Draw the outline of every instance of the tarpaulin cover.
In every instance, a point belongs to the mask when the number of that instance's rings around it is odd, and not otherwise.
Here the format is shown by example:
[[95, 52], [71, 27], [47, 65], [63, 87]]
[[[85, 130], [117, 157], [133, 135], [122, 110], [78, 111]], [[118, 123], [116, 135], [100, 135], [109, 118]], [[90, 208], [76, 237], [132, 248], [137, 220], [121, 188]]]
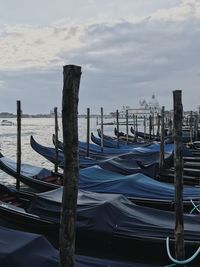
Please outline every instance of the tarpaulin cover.
[[56, 267], [58, 263], [58, 253], [50, 243], [43, 236], [35, 234], [23, 232], [5, 228], [0, 226], [0, 266], [5, 267], [7, 266], [12, 267], [20, 266], [18, 267]]
[[[175, 189], [173, 184], [164, 183], [151, 178], [140, 173], [129, 175], [124, 175], [109, 171], [103, 169], [98, 166], [92, 166], [94, 167], [86, 168], [81, 170], [79, 176], [79, 188], [87, 191], [109, 193], [117, 193], [122, 194], [128, 197], [137, 197], [146, 199], [150, 199], [165, 200], [174, 201], [175, 197]], [[200, 188], [194, 187], [185, 186], [183, 190], [183, 196], [184, 200], [189, 200], [193, 199], [200, 200]]]
[[[105, 154], [118, 154], [131, 153], [138, 154], [138, 155], [142, 153], [148, 154], [153, 152], [157, 152], [160, 151], [160, 144], [157, 143], [153, 144], [152, 144], [146, 147], [134, 147], [128, 146], [124, 148], [124, 145], [123, 148], [112, 148], [104, 147], [103, 152]], [[95, 144], [89, 144], [90, 153], [93, 152], [97, 153], [101, 153], [101, 147]], [[174, 147], [174, 145], [172, 144], [165, 144], [165, 149], [164, 147], [165, 153], [173, 153]], [[79, 149], [87, 149], [87, 143], [85, 142], [79, 141]]]
[[[45, 168], [35, 166], [28, 164], [21, 164], [21, 167], [20, 174], [24, 176], [30, 177], [34, 177], [37, 179], [42, 179], [44, 178], [52, 175], [52, 172], [49, 170]], [[5, 166], [15, 172], [17, 171], [17, 166], [16, 162], [6, 157], [0, 157], [0, 168], [3, 166]]]
[[[101, 194], [79, 190], [77, 209], [77, 230], [92, 232], [101, 236], [104, 234], [118, 237], [122, 237], [131, 239], [140, 238], [166, 238], [167, 236], [172, 237], [174, 236], [174, 212], [165, 211], [139, 206], [132, 203], [124, 196], [116, 194]], [[62, 188], [59, 189], [40, 194], [36, 194], [34, 199], [29, 209], [29, 212], [36, 214], [46, 219], [59, 223], [60, 219], [60, 214], [62, 195]], [[200, 215], [192, 215], [184, 214], [185, 232], [185, 240], [200, 241], [200, 232], [199, 228], [200, 222]]]
[[[150, 145], [150, 149], [142, 151], [141, 148], [132, 152], [119, 157], [118, 155], [110, 155], [111, 158], [98, 159], [88, 158], [85, 157], [86, 153], [86, 149], [84, 153], [84, 157], [80, 155], [79, 162], [80, 168], [84, 168], [89, 167], [93, 165], [100, 165], [104, 168], [126, 174], [133, 173], [137, 172], [139, 170], [149, 176], [154, 177], [155, 173], [157, 172], [157, 168], [159, 160], [159, 155], [158, 146], [156, 143], [154, 146]], [[37, 143], [32, 136], [31, 140], [31, 144], [32, 148], [47, 159], [54, 163], [56, 158], [55, 149], [43, 146]], [[171, 152], [165, 154], [165, 166], [171, 166], [172, 154]], [[60, 163], [60, 167], [63, 167], [64, 155], [62, 151], [59, 151], [58, 158], [58, 162]], [[173, 145], [168, 146], [168, 152], [173, 150]], [[96, 145], [93, 145], [99, 149], [96, 155], [101, 153], [99, 150], [100, 147]], [[145, 167], [149, 169], [145, 169]], [[91, 149], [90, 152], [91, 155]]]
[[[145, 146], [146, 147], [150, 145], [148, 144], [136, 142], [134, 142], [130, 143], [130, 142], [126, 144], [126, 143], [124, 140], [122, 144], [119, 139], [119, 143], [117, 143], [117, 140], [114, 140], [110, 138], [106, 137], [103, 138], [103, 143], [104, 147], [115, 148], [125, 148], [123, 149], [129, 148], [127, 149], [141, 146]], [[91, 134], [91, 140], [96, 144], [101, 146], [101, 139], [95, 136], [93, 135], [95, 134]]]
[[[15, 266], [24, 267], [58, 267], [59, 263], [59, 253], [49, 242], [46, 238], [40, 235], [10, 229], [0, 226], [0, 266], [5, 267], [5, 266], [12, 267], [17, 267]], [[75, 264], [76, 267], [132, 267], [153, 267], [153, 265], [148, 265], [140, 263], [118, 261], [100, 258], [78, 255], [76, 255], [75, 258], [76, 263]]]

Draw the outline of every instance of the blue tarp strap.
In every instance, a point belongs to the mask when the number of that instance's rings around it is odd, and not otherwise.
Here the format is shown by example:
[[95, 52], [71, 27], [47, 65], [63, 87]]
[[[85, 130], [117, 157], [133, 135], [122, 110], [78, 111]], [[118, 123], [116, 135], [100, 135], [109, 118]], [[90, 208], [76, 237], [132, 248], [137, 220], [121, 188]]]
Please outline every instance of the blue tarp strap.
[[174, 259], [171, 255], [169, 247], [169, 237], [167, 237], [166, 241], [166, 245], [168, 257], [169, 257], [171, 261], [178, 265], [184, 265], [188, 263], [189, 263], [195, 259], [200, 252], [200, 245], [199, 247], [193, 255], [194, 256], [192, 256], [189, 258], [185, 260], [181, 261]]

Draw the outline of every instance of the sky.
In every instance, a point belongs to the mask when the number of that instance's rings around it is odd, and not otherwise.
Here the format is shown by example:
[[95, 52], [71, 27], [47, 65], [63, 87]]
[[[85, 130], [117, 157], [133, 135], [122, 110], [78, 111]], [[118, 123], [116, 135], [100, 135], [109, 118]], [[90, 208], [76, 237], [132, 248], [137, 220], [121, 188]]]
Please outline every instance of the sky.
[[100, 108], [104, 107], [104, 113], [120, 110], [124, 104], [134, 108], [139, 108], [139, 101], [145, 99], [149, 101], [154, 93], [161, 106], [171, 110], [173, 106], [173, 90], [182, 90], [183, 110], [196, 110], [200, 103], [200, 1], [196, 0], [83, 0], [16, 0], [0, 0], [0, 112], [11, 112], [16, 113], [16, 100], [21, 100], [22, 112], [31, 114], [48, 113], [56, 106], [61, 111], [63, 82], [63, 66], [70, 64], [81, 66], [82, 72], [79, 95], [79, 114], [86, 113], [88, 106], [92, 113], [100, 113]]

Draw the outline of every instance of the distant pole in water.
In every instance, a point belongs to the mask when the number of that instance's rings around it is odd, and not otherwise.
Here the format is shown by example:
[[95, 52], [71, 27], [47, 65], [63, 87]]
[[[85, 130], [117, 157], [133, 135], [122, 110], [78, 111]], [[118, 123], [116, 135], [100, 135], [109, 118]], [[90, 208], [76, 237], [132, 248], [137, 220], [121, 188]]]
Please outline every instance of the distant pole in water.
[[89, 156], [89, 151], [90, 137], [90, 108], [87, 108], [87, 139], [86, 137], [87, 141], [86, 139], [87, 145], [87, 151], [86, 154], [88, 158]]
[[149, 119], [149, 142], [151, 142], [151, 138], [152, 126], [152, 117], [150, 114]]
[[62, 108], [62, 121], [63, 131], [64, 153], [64, 162], [63, 185], [62, 207], [61, 210], [60, 231], [59, 236], [60, 260], [59, 267], [75, 267], [75, 238], [76, 218], [77, 202], [78, 188], [79, 166], [79, 153], [78, 130], [78, 99], [80, 81], [81, 73], [81, 67], [73, 65], [68, 65], [63, 67], [63, 85]]
[[55, 172], [58, 172], [58, 120], [57, 111], [57, 107], [54, 107], [54, 111], [55, 123], [55, 164], [54, 166]]
[[136, 128], [134, 134], [134, 140], [137, 141], [137, 137], [138, 127], [138, 122], [137, 117], [138, 119], [137, 115], [135, 116]]
[[190, 115], [189, 123], [190, 127], [190, 143], [194, 142], [193, 141], [193, 114], [191, 110]]
[[143, 124], [144, 122], [143, 126], [144, 124], [144, 140], [146, 140], [146, 116], [144, 114], [144, 119]]
[[175, 212], [176, 216], [175, 227], [175, 249], [176, 259], [179, 260], [183, 260], [185, 256], [184, 239], [184, 232], [183, 209], [183, 164], [182, 141], [182, 123], [183, 115], [182, 96], [182, 92], [181, 90], [180, 90], [173, 91], [174, 115], [174, 120], [173, 118], [174, 124], [174, 159], [175, 177], [174, 175], [175, 183]]
[[194, 129], [195, 135], [195, 141], [199, 140], [198, 139], [198, 116], [196, 113], [195, 118], [195, 123], [194, 121], [195, 125], [194, 124], [195, 131]]
[[128, 114], [128, 109], [126, 109], [126, 142], [127, 144], [129, 139], [128, 134], [128, 125], [129, 127], [128, 123], [129, 125]]
[[116, 112], [116, 116], [117, 130], [117, 147], [119, 147], [119, 113], [117, 108]]
[[154, 112], [152, 115], [152, 128], [153, 138], [155, 135], [155, 130], [154, 125], [155, 127], [154, 122]]
[[133, 114], [133, 115], [133, 124], [134, 136], [134, 140], [135, 138], [136, 127], [135, 114]]
[[20, 188], [20, 180], [21, 164], [21, 101], [19, 100], [17, 100], [17, 174], [16, 185], [16, 189], [19, 190]]
[[162, 117], [162, 114], [161, 117], [158, 113], [157, 116], [157, 136], [161, 135], [160, 134], [160, 121]]
[[104, 136], [103, 122], [103, 107], [101, 107], [101, 152], [103, 152], [104, 146], [104, 139], [103, 134]]
[[165, 130], [164, 115], [165, 114], [164, 110], [164, 106], [162, 106], [161, 115], [161, 129], [160, 144], [160, 154], [159, 169], [160, 173], [164, 168], [164, 144]]

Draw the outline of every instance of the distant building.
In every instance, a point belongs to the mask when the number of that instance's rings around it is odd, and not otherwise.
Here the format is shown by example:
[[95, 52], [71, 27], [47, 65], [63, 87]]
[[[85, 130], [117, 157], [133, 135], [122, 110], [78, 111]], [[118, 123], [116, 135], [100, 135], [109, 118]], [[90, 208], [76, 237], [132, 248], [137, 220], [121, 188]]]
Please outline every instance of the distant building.
[[121, 118], [125, 118], [126, 116], [126, 110], [128, 110], [128, 113], [129, 117], [132, 117], [133, 115], [137, 115], [138, 117], [149, 116], [153, 114], [159, 114], [161, 110], [158, 100], [156, 99], [155, 94], [153, 94], [151, 99], [148, 103], [145, 99], [139, 101], [140, 106], [137, 108], [130, 108], [130, 106], [123, 106], [121, 112], [120, 110], [119, 115]]

